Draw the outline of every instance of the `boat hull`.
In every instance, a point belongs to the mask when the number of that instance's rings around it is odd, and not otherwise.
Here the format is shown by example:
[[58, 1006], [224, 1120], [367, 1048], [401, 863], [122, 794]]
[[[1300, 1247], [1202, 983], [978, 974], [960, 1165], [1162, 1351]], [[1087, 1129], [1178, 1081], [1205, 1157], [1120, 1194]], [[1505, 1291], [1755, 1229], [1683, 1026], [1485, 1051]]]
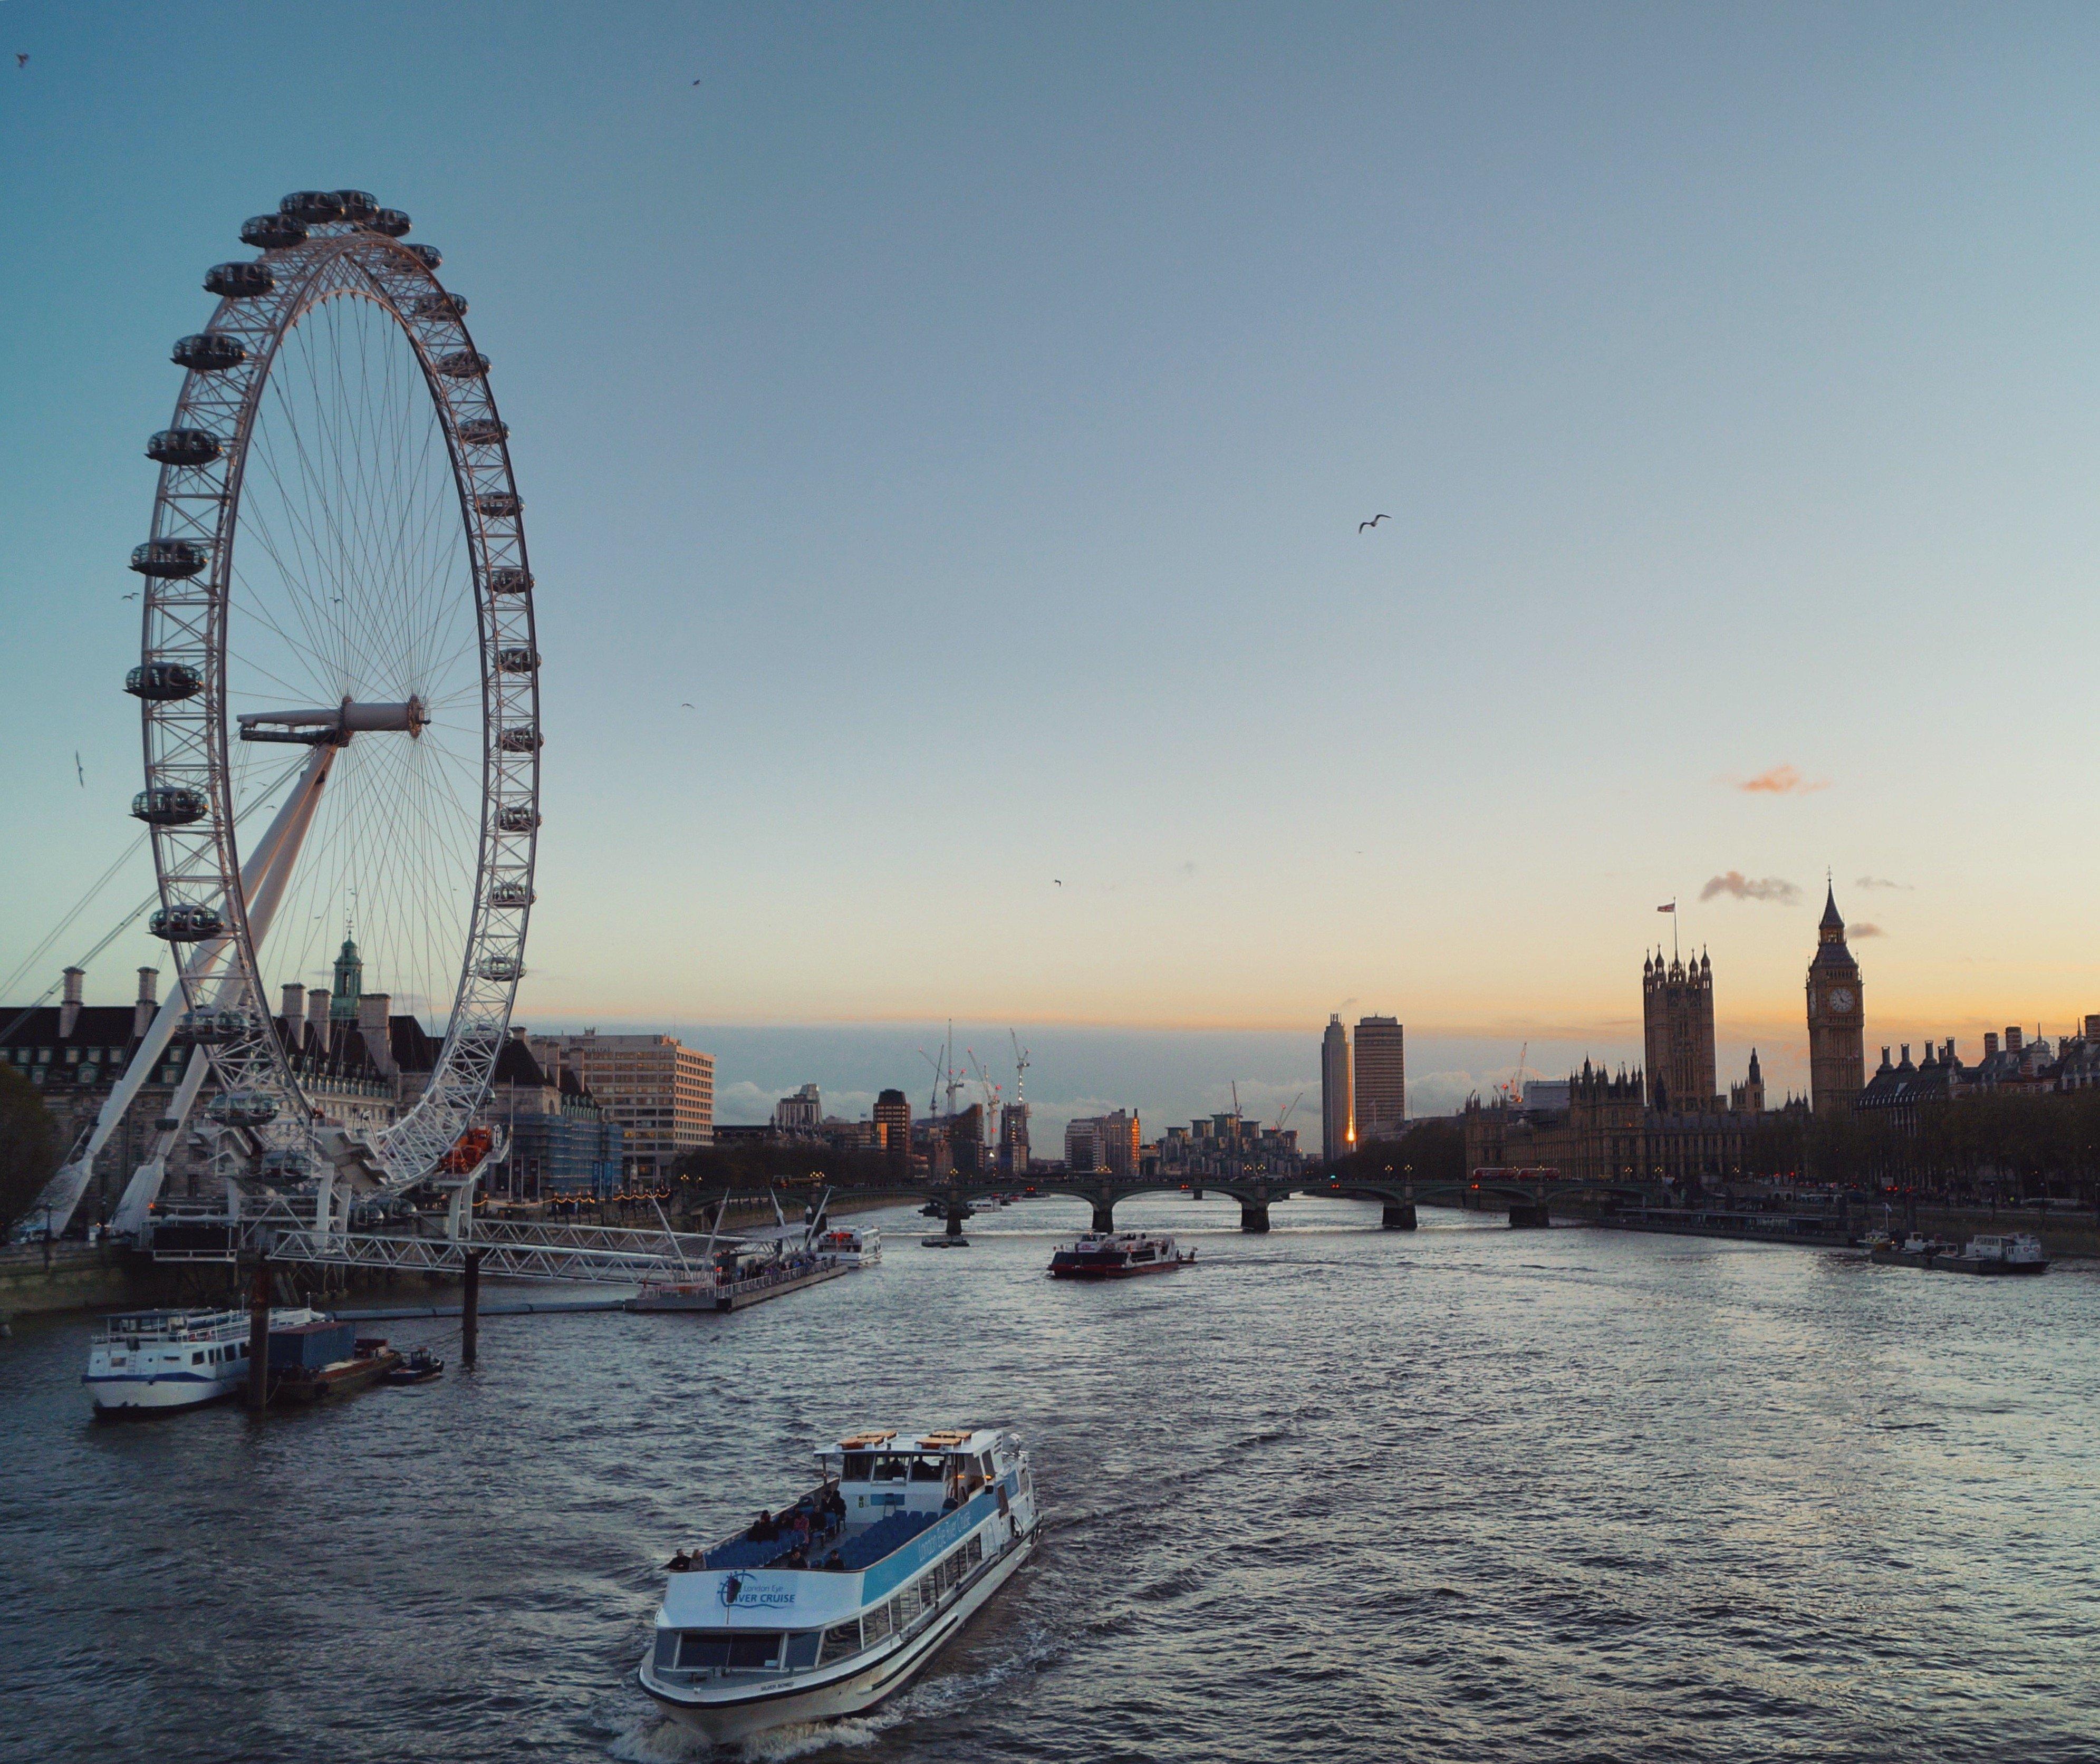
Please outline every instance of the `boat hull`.
[[86, 1380], [95, 1412], [99, 1415], [112, 1416], [166, 1413], [198, 1407], [229, 1399], [246, 1387], [247, 1375], [244, 1366], [231, 1378], [205, 1378], [193, 1374], [173, 1373], [131, 1378], [117, 1377], [92, 1378]]
[[1998, 1259], [1943, 1255], [1933, 1257], [1931, 1265], [1937, 1269], [1985, 1276], [2032, 1276], [2045, 1272], [2050, 1264], [2045, 1260], [2013, 1262]]
[[637, 1677], [642, 1687], [675, 1722], [719, 1746], [783, 1727], [831, 1721], [868, 1713], [910, 1686], [961, 1629], [996, 1594], [1035, 1550], [1038, 1534], [1032, 1530], [996, 1562], [922, 1634], [845, 1677], [805, 1689], [754, 1692], [739, 1700], [699, 1700], [651, 1684], [646, 1664]]
[[1126, 1278], [1166, 1272], [1191, 1264], [1177, 1260], [1161, 1260], [1134, 1265], [1092, 1265], [1083, 1263], [1073, 1263], [1061, 1266], [1055, 1259], [1048, 1272], [1052, 1278], [1096, 1281]]

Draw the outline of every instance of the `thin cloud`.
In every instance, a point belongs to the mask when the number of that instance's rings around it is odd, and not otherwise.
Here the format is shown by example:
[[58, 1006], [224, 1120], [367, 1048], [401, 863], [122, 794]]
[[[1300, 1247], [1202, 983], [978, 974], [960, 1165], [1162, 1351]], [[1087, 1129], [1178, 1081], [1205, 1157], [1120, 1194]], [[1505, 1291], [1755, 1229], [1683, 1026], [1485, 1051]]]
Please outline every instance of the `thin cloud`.
[[1699, 898], [1702, 902], [1723, 896], [1739, 899], [1791, 906], [1800, 899], [1800, 889], [1793, 883], [1775, 877], [1751, 879], [1736, 870], [1711, 878], [1702, 888]]
[[1888, 933], [1879, 925], [1868, 922], [1860, 922], [1846, 928], [1847, 936], [1852, 938], [1885, 937]]
[[1857, 879], [1855, 886], [1864, 890], [1914, 891], [1914, 885], [1904, 884], [1894, 880], [1864, 875]]
[[1738, 789], [1746, 793], [1793, 794], [1809, 793], [1829, 787], [1828, 780], [1808, 781], [1793, 765], [1780, 765], [1737, 785]]

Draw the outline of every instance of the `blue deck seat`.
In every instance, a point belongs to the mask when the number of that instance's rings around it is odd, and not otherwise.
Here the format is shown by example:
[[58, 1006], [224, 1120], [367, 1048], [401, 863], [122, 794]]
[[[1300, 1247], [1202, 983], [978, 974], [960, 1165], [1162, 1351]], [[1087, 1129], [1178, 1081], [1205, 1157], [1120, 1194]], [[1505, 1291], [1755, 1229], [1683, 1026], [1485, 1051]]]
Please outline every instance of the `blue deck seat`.
[[840, 1546], [842, 1565], [849, 1572], [860, 1571], [885, 1558], [938, 1520], [942, 1515], [936, 1512], [898, 1512], [881, 1520]]

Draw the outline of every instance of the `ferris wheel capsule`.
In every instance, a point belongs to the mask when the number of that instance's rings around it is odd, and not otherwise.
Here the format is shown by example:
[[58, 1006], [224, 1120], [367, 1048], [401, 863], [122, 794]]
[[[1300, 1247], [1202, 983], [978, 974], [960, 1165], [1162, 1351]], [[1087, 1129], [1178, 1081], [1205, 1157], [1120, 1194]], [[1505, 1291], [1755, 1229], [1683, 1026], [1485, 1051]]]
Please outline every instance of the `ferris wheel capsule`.
[[215, 266], [207, 273], [203, 284], [205, 291], [228, 298], [250, 298], [271, 292], [276, 280], [267, 265], [251, 260], [224, 262]]
[[278, 250], [302, 243], [307, 236], [307, 227], [290, 215], [280, 212], [254, 217], [243, 223], [239, 234], [242, 242], [254, 248], [266, 250]]
[[280, 1109], [277, 1098], [264, 1091], [244, 1089], [222, 1091], [207, 1105], [206, 1114], [213, 1120], [224, 1126], [246, 1127], [263, 1127], [275, 1120]]
[[161, 703], [176, 702], [195, 696], [202, 688], [202, 677], [196, 669], [182, 663], [157, 660], [136, 665], [127, 672], [125, 690], [135, 697]]
[[223, 452], [223, 444], [217, 434], [204, 429], [159, 430], [150, 438], [145, 451], [148, 456], [157, 463], [188, 468], [208, 464], [218, 458]]
[[303, 191], [293, 192], [281, 199], [280, 212], [307, 226], [322, 226], [341, 221], [345, 216], [337, 192]]
[[221, 373], [240, 365], [247, 359], [247, 350], [240, 342], [222, 333], [208, 332], [179, 337], [170, 353], [173, 362], [196, 373]]
[[223, 936], [226, 928], [223, 918], [215, 908], [207, 903], [180, 901], [156, 910], [148, 919], [149, 933], [171, 943], [198, 942]]
[[209, 560], [201, 548], [186, 540], [152, 540], [133, 548], [130, 567], [136, 573], [162, 580], [179, 580], [196, 576], [205, 567]]
[[202, 792], [188, 787], [165, 785], [143, 790], [135, 796], [130, 811], [134, 817], [152, 826], [173, 827], [188, 825], [203, 818], [208, 812], [208, 802]]
[[402, 210], [382, 207], [377, 209], [372, 217], [365, 224], [373, 231], [386, 236], [397, 239], [404, 236], [411, 230], [410, 217]]

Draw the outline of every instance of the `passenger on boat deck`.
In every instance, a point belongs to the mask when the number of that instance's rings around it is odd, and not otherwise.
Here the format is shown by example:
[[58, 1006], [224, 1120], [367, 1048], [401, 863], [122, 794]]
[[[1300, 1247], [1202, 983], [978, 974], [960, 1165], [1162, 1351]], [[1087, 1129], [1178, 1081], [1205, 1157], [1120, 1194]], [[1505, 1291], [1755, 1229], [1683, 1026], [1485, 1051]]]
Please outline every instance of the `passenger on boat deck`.
[[779, 1534], [779, 1528], [769, 1510], [761, 1510], [761, 1513], [746, 1534], [748, 1540], [754, 1541], [776, 1541]]
[[821, 1563], [822, 1569], [832, 1571], [844, 1571], [845, 1566], [840, 1551], [835, 1547]]
[[682, 1548], [677, 1551], [666, 1566], [667, 1572], [683, 1572], [690, 1571], [694, 1565], [687, 1551]]
[[833, 1486], [827, 1489], [822, 1504], [822, 1510], [832, 1519], [843, 1520], [847, 1511], [842, 1496], [836, 1487]]
[[793, 1524], [794, 1532], [799, 1544], [806, 1544], [811, 1534], [810, 1516], [807, 1511], [798, 1508], [794, 1515]]
[[799, 1544], [789, 1550], [783, 1566], [790, 1569], [801, 1569], [807, 1566], [806, 1551]]

